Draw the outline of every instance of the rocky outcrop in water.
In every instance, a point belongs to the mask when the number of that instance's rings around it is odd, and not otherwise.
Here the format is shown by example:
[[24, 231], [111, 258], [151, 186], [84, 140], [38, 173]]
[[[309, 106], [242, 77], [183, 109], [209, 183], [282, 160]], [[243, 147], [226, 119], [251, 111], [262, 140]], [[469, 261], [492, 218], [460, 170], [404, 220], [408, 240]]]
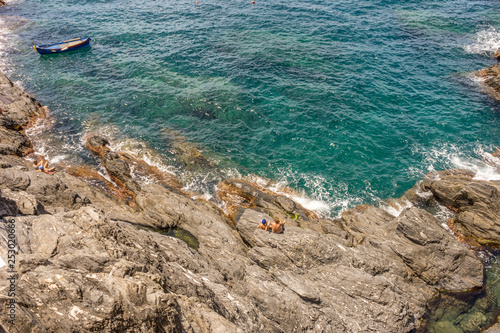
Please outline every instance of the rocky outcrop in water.
[[136, 179], [146, 179], [152, 182], [180, 189], [182, 184], [173, 176], [163, 172], [141, 160], [136, 159], [125, 153], [114, 152], [108, 147], [109, 141], [105, 138], [98, 135], [92, 135], [87, 138], [86, 147], [102, 159], [103, 164], [109, 176], [128, 200], [131, 205], [135, 205], [135, 199], [137, 194], [141, 191], [141, 187], [139, 183]]
[[0, 73], [0, 154], [5, 155], [11, 155], [24, 156], [33, 151], [32, 147], [24, 132], [24, 131], [34, 118], [44, 116], [44, 111], [41, 105], [35, 99], [24, 92], [11, 81], [2, 73]]
[[448, 223], [451, 228], [457, 233], [466, 239], [474, 242], [478, 245], [500, 245], [500, 182], [476, 180], [473, 178], [474, 174], [469, 171], [463, 170], [453, 170], [432, 173], [426, 176], [423, 182], [423, 187], [431, 191], [436, 198], [455, 212], [456, 214]]
[[[497, 99], [500, 100], [500, 63], [491, 66], [485, 69], [478, 71], [479, 77], [483, 78], [486, 86], [491, 89], [490, 94]], [[500, 48], [494, 53], [493, 57], [499, 60], [500, 58]]]
[[[6, 221], [14, 221], [18, 246], [16, 256], [18, 274], [15, 298], [8, 295], [10, 284], [6, 265], [0, 269], [0, 301], [5, 305], [16, 302], [16, 321], [11, 325], [5, 306], [1, 308], [0, 325], [7, 332], [296, 332], [410, 332], [419, 325], [428, 301], [440, 290], [470, 290], [483, 284], [483, 265], [473, 252], [461, 243], [432, 215], [417, 207], [406, 208], [398, 217], [378, 208], [363, 205], [346, 212], [337, 220], [321, 219], [288, 197], [240, 180], [227, 180], [219, 185], [218, 195], [228, 208], [225, 212], [211, 202], [193, 199], [181, 190], [178, 181], [132, 156], [111, 150], [105, 137], [91, 136], [86, 146], [102, 159], [111, 182], [85, 168], [63, 167], [53, 175], [37, 172], [31, 163], [19, 156], [27, 152], [18, 149], [15, 142], [5, 141], [7, 149], [0, 151], [0, 215]], [[429, 175], [424, 187], [457, 211], [456, 223], [475, 235], [480, 228], [470, 216], [484, 209], [483, 220], [497, 216], [496, 185], [489, 182], [475, 182], [469, 173]], [[19, 127], [1, 129], [14, 131], [25, 138], [23, 131], [34, 116], [41, 115], [39, 104], [0, 76], [1, 91], [0, 106], [5, 125], [19, 120]], [[199, 244], [196, 250], [181, 240], [151, 231], [145, 226], [163, 229], [175, 227], [189, 231]], [[288, 218], [284, 233], [274, 234], [256, 228], [260, 219]], [[8, 233], [0, 228], [0, 257], [6, 260]]]
[[318, 220], [318, 216], [313, 212], [306, 209], [286, 196], [267, 190], [256, 184], [241, 180], [225, 180], [218, 184], [218, 188], [217, 195], [219, 199], [225, 202], [225, 208], [231, 218], [234, 219], [241, 213], [243, 209], [248, 208], [261, 212], [265, 212], [273, 217], [283, 219], [288, 219], [292, 225], [299, 226], [301, 222], [306, 224]]
[[498, 60], [500, 60], [500, 48], [498, 48], [493, 55], [494, 58]]

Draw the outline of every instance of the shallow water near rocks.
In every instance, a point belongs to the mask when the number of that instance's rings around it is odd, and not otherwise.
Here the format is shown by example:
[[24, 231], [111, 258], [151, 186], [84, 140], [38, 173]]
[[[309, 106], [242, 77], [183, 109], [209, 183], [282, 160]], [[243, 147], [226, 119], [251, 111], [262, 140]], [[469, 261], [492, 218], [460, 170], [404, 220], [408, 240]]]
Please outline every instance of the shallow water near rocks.
[[187, 244], [191, 248], [198, 251], [199, 243], [196, 237], [186, 230], [178, 227], [174, 227], [165, 229], [158, 229], [150, 227], [145, 226], [141, 226], [135, 225], [138, 229], [150, 231], [158, 233], [162, 235], [178, 238]]
[[442, 292], [432, 301], [428, 304], [428, 312], [423, 321], [423, 325], [418, 332], [442, 333], [478, 333], [493, 324], [497, 322], [500, 315], [500, 263], [498, 252], [493, 255], [487, 253], [488, 259], [485, 265], [485, 282], [484, 287], [477, 290], [465, 292]]

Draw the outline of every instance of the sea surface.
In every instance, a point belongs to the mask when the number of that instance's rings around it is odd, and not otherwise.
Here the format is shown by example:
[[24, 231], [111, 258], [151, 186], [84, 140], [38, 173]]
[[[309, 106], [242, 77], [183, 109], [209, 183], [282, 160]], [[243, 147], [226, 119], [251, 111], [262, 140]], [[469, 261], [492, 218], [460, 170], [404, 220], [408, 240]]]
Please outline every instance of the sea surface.
[[[135, 1], [113, 0], [7, 0], [8, 5], [0, 9], [0, 68], [49, 107], [54, 118], [53, 128], [35, 146], [54, 163], [98, 163], [84, 147], [85, 136], [93, 132], [104, 133], [114, 140], [117, 148], [136, 152], [149, 151], [150, 158], [181, 177], [188, 188], [212, 197], [219, 176], [201, 172], [187, 175], [176, 165], [172, 151], [174, 139], [181, 137], [221, 168], [227, 177], [255, 175], [277, 182], [276, 189], [286, 185], [297, 191], [303, 204], [325, 216], [338, 216], [342, 211], [361, 203], [377, 204], [382, 200], [399, 196], [430, 171], [456, 167], [474, 169], [482, 179], [500, 179], [483, 158], [500, 143], [500, 105], [485, 93], [480, 81], [470, 73], [496, 63], [490, 56], [500, 45], [500, 1], [423, 0], [416, 2], [403, 1], [291, 0], [220, 1], [212, 0], [151, 0]], [[92, 36], [91, 48], [67, 54], [42, 56], [33, 51], [31, 43], [43, 44], [79, 37]]]

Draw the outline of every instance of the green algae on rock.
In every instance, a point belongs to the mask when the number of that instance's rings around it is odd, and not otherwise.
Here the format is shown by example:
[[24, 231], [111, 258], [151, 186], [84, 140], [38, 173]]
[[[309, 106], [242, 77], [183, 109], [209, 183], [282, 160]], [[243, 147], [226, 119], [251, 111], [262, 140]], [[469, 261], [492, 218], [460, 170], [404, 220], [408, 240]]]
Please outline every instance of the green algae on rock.
[[142, 226], [137, 226], [138, 229], [146, 230], [158, 233], [163, 235], [177, 238], [183, 241], [191, 248], [198, 251], [199, 244], [198, 240], [188, 231], [178, 227], [173, 227], [166, 229], [158, 229], [150, 227]]
[[452, 332], [463, 333], [477, 333], [481, 332], [489, 326], [498, 321], [500, 294], [500, 259], [494, 258], [486, 265], [485, 272], [485, 286], [476, 290], [461, 292], [440, 292], [428, 305], [428, 312], [424, 317], [423, 324], [417, 332], [444, 333]]

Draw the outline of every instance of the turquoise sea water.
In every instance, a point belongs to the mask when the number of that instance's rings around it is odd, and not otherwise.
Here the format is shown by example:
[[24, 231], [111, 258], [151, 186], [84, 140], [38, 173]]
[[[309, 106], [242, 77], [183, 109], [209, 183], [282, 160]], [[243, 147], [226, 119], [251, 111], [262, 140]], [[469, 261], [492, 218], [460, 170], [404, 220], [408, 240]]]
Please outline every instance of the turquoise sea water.
[[[480, 83], [469, 73], [493, 64], [490, 54], [500, 46], [500, 2], [438, 0], [413, 2], [390, 0], [333, 1], [265, 0], [248, 1], [182, 0], [107, 1], [91, 0], [7, 0], [9, 5], [0, 9], [0, 53], [2, 70], [50, 107], [55, 117], [54, 134], [44, 139], [52, 145], [38, 146], [54, 161], [93, 160], [83, 146], [84, 136], [89, 132], [104, 131], [116, 139], [136, 138], [148, 144], [170, 164], [171, 135], [178, 132], [231, 175], [257, 174], [293, 188], [312, 200], [303, 202], [326, 215], [335, 215], [349, 207], [399, 196], [430, 170], [454, 167], [470, 167], [487, 177], [497, 177], [481, 160], [483, 154], [498, 145], [500, 112], [499, 104], [483, 92]], [[92, 36], [92, 48], [62, 55], [41, 56], [31, 51], [31, 42], [42, 44], [78, 37]], [[202, 177], [192, 177], [191, 189], [209, 193], [214, 189]]]

